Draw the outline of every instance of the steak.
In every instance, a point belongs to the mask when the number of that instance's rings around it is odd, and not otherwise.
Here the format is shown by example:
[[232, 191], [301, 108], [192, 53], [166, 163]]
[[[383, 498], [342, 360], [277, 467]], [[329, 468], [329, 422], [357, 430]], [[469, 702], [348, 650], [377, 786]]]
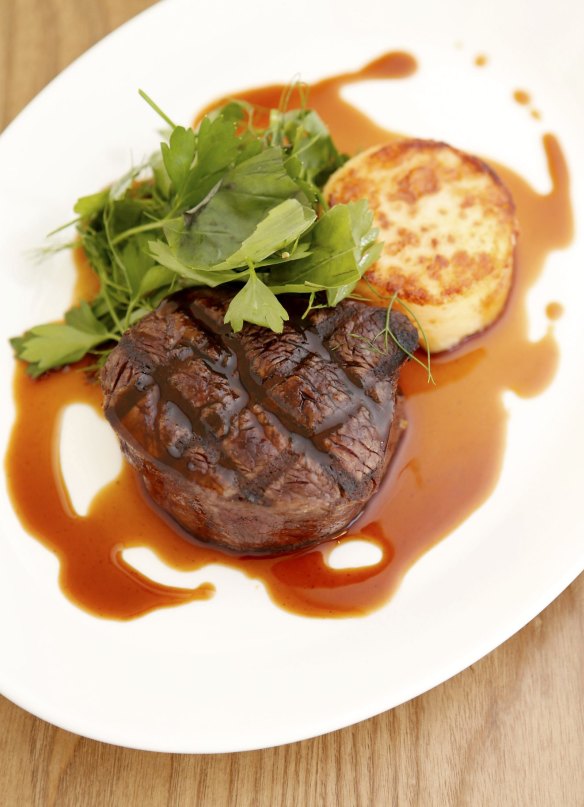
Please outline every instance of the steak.
[[[357, 516], [380, 483], [400, 432], [399, 417], [395, 417], [398, 374], [407, 355], [390, 339], [387, 351], [372, 348], [370, 343], [384, 327], [386, 309], [347, 299], [332, 309], [314, 309], [303, 319], [306, 298], [285, 296], [289, 318], [281, 335], [249, 323], [237, 334], [222, 322], [233, 290], [190, 289], [168, 299], [125, 334], [108, 359], [101, 374], [105, 414], [119, 438], [125, 456], [141, 476], [152, 499], [194, 537], [243, 553], [277, 553], [321, 542], [340, 533]], [[391, 312], [391, 329], [410, 352], [417, 346], [418, 333], [403, 314]]]

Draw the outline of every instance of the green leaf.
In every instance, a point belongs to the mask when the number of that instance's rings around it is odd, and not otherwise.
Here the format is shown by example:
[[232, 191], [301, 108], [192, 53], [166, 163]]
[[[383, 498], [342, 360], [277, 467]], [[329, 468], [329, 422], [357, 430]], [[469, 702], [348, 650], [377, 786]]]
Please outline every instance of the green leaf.
[[273, 254], [269, 256], [264, 260], [260, 261], [255, 264], [255, 269], [275, 266], [281, 264], [287, 264], [306, 257], [311, 254], [310, 246], [310, 242], [297, 242], [285, 250], [280, 254]]
[[36, 326], [22, 336], [10, 341], [18, 358], [29, 363], [28, 373], [35, 378], [48, 370], [63, 366], [77, 361], [109, 337], [101, 329], [99, 333], [92, 333], [67, 324], [51, 323], [43, 325]]
[[[273, 133], [274, 142], [284, 146], [288, 143], [289, 160], [297, 162], [302, 168], [300, 174], [302, 178], [312, 182], [318, 178], [318, 185], [323, 185], [329, 175], [343, 164], [346, 158], [339, 153], [333, 142], [328, 129], [316, 111], [309, 109], [298, 109], [284, 112], [272, 110], [270, 117], [270, 129]], [[298, 169], [292, 169], [298, 176]]]
[[82, 332], [93, 335], [106, 334], [107, 329], [103, 323], [97, 318], [90, 305], [83, 300], [78, 307], [73, 308], [66, 312], [65, 317], [65, 321], [68, 326]]
[[273, 253], [295, 242], [316, 220], [316, 213], [310, 208], [301, 204], [297, 199], [287, 199], [269, 211], [264, 219], [260, 221], [253, 232], [229, 258], [216, 266], [215, 269], [232, 269], [252, 263], [256, 264], [264, 260]]
[[138, 292], [140, 296], [148, 296], [154, 292], [171, 286], [176, 277], [176, 273], [162, 266], [152, 266], [142, 277]]
[[142, 293], [141, 289], [145, 277], [148, 272], [153, 266], [154, 262], [152, 256], [146, 251], [148, 242], [145, 236], [138, 236], [127, 240], [121, 251], [120, 257], [125, 267], [126, 276], [129, 286], [130, 293], [133, 298]]
[[239, 117], [231, 114], [231, 110], [223, 109], [212, 118], [207, 116], [202, 120], [197, 133], [198, 138], [197, 149], [197, 177], [199, 181], [203, 178], [219, 171], [223, 171], [231, 165], [236, 159], [239, 147], [239, 143], [236, 134], [236, 128]]
[[[347, 205], [350, 217], [352, 237], [355, 244], [354, 255], [360, 277], [362, 277], [367, 269], [380, 257], [383, 247], [383, 243], [377, 241], [378, 229], [373, 227], [373, 214], [369, 209], [366, 200], [361, 201]], [[355, 284], [351, 283], [347, 285], [327, 290], [327, 302], [329, 306], [335, 306], [352, 292]]]
[[109, 188], [100, 192], [79, 198], [73, 208], [74, 212], [83, 218], [87, 219], [92, 218], [101, 212], [107, 203], [109, 198]]
[[231, 100], [226, 104], [207, 113], [205, 117], [212, 122], [218, 118], [222, 118], [224, 122], [229, 123], [239, 124], [245, 117], [248, 105], [246, 101]]
[[196, 269], [204, 269], [221, 264], [237, 252], [272, 208], [289, 199], [296, 199], [303, 204], [307, 200], [285, 170], [281, 148], [267, 148], [266, 150], [240, 164], [226, 173], [220, 188], [210, 200], [187, 225], [180, 219], [169, 222], [165, 228], [165, 234], [174, 253], [181, 262]]
[[[146, 163], [130, 169], [108, 189], [80, 198], [75, 206], [82, 245], [101, 286], [92, 303], [82, 303], [65, 314], [65, 323], [38, 326], [12, 342], [18, 356], [29, 362], [33, 375], [76, 360], [99, 345], [115, 339], [175, 290], [195, 286], [215, 286], [230, 282], [243, 284], [228, 309], [226, 320], [238, 331], [246, 321], [281, 332], [288, 316], [275, 294], [305, 292], [310, 306], [316, 306], [316, 291], [326, 291], [328, 304], [334, 305], [347, 296], [381, 250], [366, 201], [328, 209], [322, 194], [323, 181], [344, 162], [321, 118], [311, 109], [272, 111], [268, 129], [255, 129], [246, 102], [233, 102], [205, 116], [197, 131], [174, 124], [144, 92], [145, 99], [171, 127], [169, 139]], [[146, 182], [138, 181], [147, 169]]]
[[311, 255], [290, 265], [281, 264], [270, 272], [269, 285], [276, 294], [290, 292], [311, 292], [319, 289], [335, 290], [344, 289], [338, 296], [331, 292], [331, 297], [337, 297], [337, 302], [349, 293], [362, 275], [365, 266], [363, 249], [370, 250], [372, 217], [365, 201], [335, 205], [319, 219], [312, 232]]
[[[249, 137], [238, 138], [236, 131], [238, 122], [243, 113], [230, 104], [212, 115], [204, 116], [197, 132], [197, 146], [196, 161], [186, 181], [180, 197], [174, 207], [181, 211], [192, 208], [204, 199], [211, 189], [224, 174], [241, 160], [247, 141], [249, 147]], [[252, 148], [256, 152], [262, 149], [257, 140]]]
[[289, 319], [289, 315], [273, 293], [257, 276], [252, 268], [248, 280], [245, 285], [235, 296], [231, 301], [224, 318], [225, 323], [231, 324], [233, 331], [237, 332], [241, 330], [245, 321], [261, 326], [267, 327], [279, 334], [283, 331], [283, 322]]
[[170, 197], [172, 184], [160, 152], [158, 152], [152, 156], [150, 163], [155, 183], [156, 192], [165, 200], [166, 200]]
[[125, 196], [111, 203], [110, 207], [103, 215], [108, 215], [111, 223], [111, 232], [112, 236], [126, 231], [140, 224], [145, 214], [149, 212], [152, 206], [148, 200], [136, 199]]
[[177, 258], [167, 243], [160, 240], [149, 242], [150, 255], [162, 266], [183, 278], [190, 281], [189, 285], [199, 285], [212, 287], [237, 279], [238, 275], [230, 270], [222, 271], [207, 270], [196, 269], [185, 264]]
[[161, 144], [161, 152], [166, 170], [177, 191], [180, 191], [188, 175], [194, 159], [197, 144], [195, 134], [191, 128], [187, 129], [181, 126], [176, 126], [172, 132], [168, 144], [164, 143]]

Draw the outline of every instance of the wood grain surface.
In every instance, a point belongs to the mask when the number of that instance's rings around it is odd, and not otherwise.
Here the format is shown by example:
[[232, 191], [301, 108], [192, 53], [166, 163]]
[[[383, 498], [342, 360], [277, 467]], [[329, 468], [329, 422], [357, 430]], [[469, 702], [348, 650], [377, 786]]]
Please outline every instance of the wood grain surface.
[[[476, 806], [584, 807], [584, 580], [583, 576], [535, 620], [498, 650], [442, 686], [381, 716], [324, 737], [279, 748], [243, 754], [191, 756], [137, 752], [84, 739], [55, 728], [0, 698], [0, 807], [121, 807], [148, 806], [188, 807], [312, 805], [424, 807]], [[0, 129], [4, 127], [49, 80], [98, 39], [152, 3], [147, 0], [0, 0]]]

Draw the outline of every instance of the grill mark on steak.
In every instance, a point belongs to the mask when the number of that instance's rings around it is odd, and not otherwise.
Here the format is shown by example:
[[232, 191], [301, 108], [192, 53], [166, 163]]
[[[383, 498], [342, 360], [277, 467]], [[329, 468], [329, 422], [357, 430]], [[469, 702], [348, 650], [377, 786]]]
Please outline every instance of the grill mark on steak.
[[[251, 400], [256, 401], [275, 418], [283, 430], [287, 432], [292, 443], [294, 452], [308, 454], [337, 478], [334, 460], [329, 453], [320, 449], [314, 440], [315, 432], [306, 427], [269, 396], [269, 385], [263, 386], [261, 377], [254, 371], [245, 348], [245, 339], [253, 338], [253, 334], [234, 335], [229, 325], [219, 324], [195, 298], [185, 307], [184, 303], [179, 304], [179, 309], [189, 315], [195, 315], [212, 334], [220, 339], [225, 350], [229, 351], [236, 360], [235, 373], [228, 378], [232, 387], [245, 393]], [[302, 333], [292, 316], [290, 324], [298, 333]], [[309, 359], [311, 355], [307, 347], [302, 361]], [[344, 487], [344, 481], [338, 477], [337, 481]]]
[[[334, 366], [331, 362], [332, 352], [317, 333], [311, 330], [298, 312], [292, 308], [287, 326], [302, 336], [303, 343], [294, 345], [295, 351], [301, 355], [295, 362], [289, 356], [286, 369], [294, 369], [293, 375], [286, 378], [274, 377], [263, 384], [263, 379], [255, 372], [246, 348], [258, 333], [256, 327], [235, 337], [229, 326], [217, 323], [195, 299], [187, 308], [189, 314], [194, 313], [215, 335], [222, 339], [224, 347], [236, 355], [240, 382], [251, 398], [261, 402], [262, 406], [272, 413], [289, 432], [298, 449], [315, 453], [315, 459], [334, 470], [333, 463], [327, 452], [320, 449], [315, 438], [326, 434], [357, 412], [359, 408], [365, 406], [377, 427], [386, 426], [384, 437], [388, 436], [389, 422], [383, 423], [382, 413], [367, 396], [359, 378], [353, 379], [342, 364], [334, 358]], [[322, 358], [322, 370], [335, 366], [343, 376], [339, 380], [356, 398], [355, 404], [349, 409], [340, 411], [322, 419], [317, 428], [308, 427], [276, 398], [270, 397], [278, 385], [285, 384], [298, 375], [307, 362], [314, 361], [314, 355]], [[338, 307], [329, 316], [339, 325], [350, 316], [350, 311], [344, 311]], [[310, 382], [310, 377], [302, 379], [310, 386], [316, 397], [321, 393]], [[273, 334], [273, 341], [281, 342], [282, 336]]]
[[[316, 461], [325, 466], [334, 474], [333, 460], [327, 452], [320, 450], [314, 441], [312, 432], [297, 421], [281, 408], [275, 405], [267, 395], [261, 383], [254, 376], [245, 352], [240, 346], [236, 337], [230, 335], [228, 326], [218, 326], [200, 306], [190, 305], [191, 310], [203, 324], [211, 335], [221, 340], [222, 349], [229, 352], [230, 357], [225, 364], [212, 362], [196, 345], [190, 345], [202, 360], [216, 375], [226, 379], [230, 388], [236, 392], [241, 401], [241, 409], [250, 400], [257, 401], [276, 418], [283, 430], [287, 431], [296, 452], [310, 453]], [[196, 407], [176, 387], [172, 380], [176, 367], [172, 364], [164, 367], [156, 366], [151, 369], [150, 374], [169, 402], [173, 403], [191, 422], [192, 432], [215, 441], [219, 453], [219, 464], [231, 470], [236, 468], [223, 449], [223, 445], [201, 418], [202, 407]], [[126, 414], [140, 402], [140, 391], [135, 387], [129, 389], [123, 394], [120, 404], [116, 406], [116, 413], [122, 422]], [[169, 452], [172, 459], [179, 460], [180, 458]], [[133, 354], [138, 358], [139, 350]], [[227, 428], [231, 420], [224, 423]]]
[[[105, 411], [131, 463], [139, 470], [153, 498], [191, 533], [234, 549], [269, 552], [317, 542], [344, 528], [358, 513], [380, 482], [399, 430], [396, 426], [390, 436], [399, 367], [406, 357], [393, 343], [387, 356], [376, 355], [351, 334], [372, 338], [383, 328], [386, 310], [348, 300], [333, 309], [313, 311], [303, 320], [301, 303], [288, 295], [285, 301], [291, 318], [280, 335], [249, 324], [237, 335], [222, 320], [230, 298], [227, 290], [182, 291], [127, 332], [109, 358], [102, 374]], [[392, 313], [392, 326], [409, 350], [416, 348], [417, 332], [402, 315]]]

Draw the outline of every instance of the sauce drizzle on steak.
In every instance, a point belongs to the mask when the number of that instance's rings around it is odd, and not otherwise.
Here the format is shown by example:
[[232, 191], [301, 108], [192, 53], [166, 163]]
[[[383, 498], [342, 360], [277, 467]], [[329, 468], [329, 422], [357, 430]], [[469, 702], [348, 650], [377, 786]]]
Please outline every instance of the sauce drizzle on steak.
[[[338, 534], [355, 518], [378, 487], [399, 434], [399, 417], [393, 430], [398, 373], [406, 354], [391, 341], [388, 353], [371, 350], [368, 344], [384, 327], [385, 309], [346, 299], [334, 309], [316, 309], [303, 319], [304, 299], [285, 297], [290, 317], [282, 334], [248, 324], [237, 334], [222, 322], [232, 291], [201, 289], [182, 292], [169, 300], [127, 332], [111, 354], [102, 372], [105, 412], [130, 463], [139, 471], [152, 498], [192, 535], [239, 552], [272, 553], [317, 543]], [[419, 335], [404, 315], [392, 311], [391, 327], [407, 350], [414, 350]]]

